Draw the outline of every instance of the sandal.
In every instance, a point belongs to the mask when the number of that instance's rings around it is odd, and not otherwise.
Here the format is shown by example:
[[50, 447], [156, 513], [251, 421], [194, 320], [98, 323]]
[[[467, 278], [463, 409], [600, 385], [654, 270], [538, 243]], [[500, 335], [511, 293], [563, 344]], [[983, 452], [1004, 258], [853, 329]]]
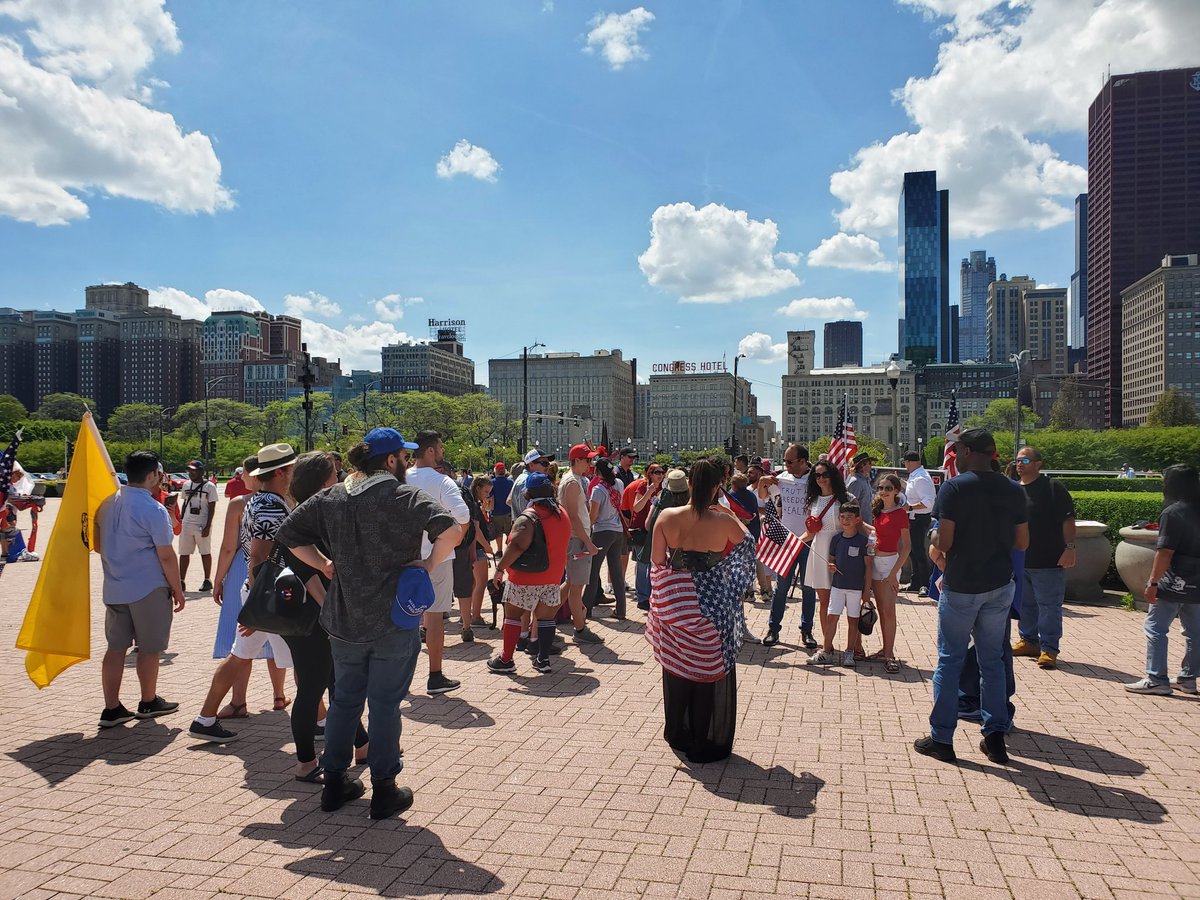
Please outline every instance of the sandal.
[[899, 659], [894, 658], [890, 658], [886, 660], [885, 671], [890, 674], [895, 674], [899, 673], [901, 667]]
[[287, 709], [291, 702], [291, 700], [285, 696], [281, 695], [276, 695], [274, 698], [273, 710], [280, 711]]
[[884, 652], [881, 648], [881, 650], [875, 652], [866, 657], [869, 660], [875, 660], [884, 659]]
[[296, 775], [294, 780], [300, 782], [312, 784], [324, 784], [324, 778], [325, 772], [321, 766], [317, 765], [310, 771], [303, 775]]
[[221, 719], [229, 719], [246, 718], [249, 716], [247, 703], [237, 704], [229, 703], [217, 713], [216, 718]]

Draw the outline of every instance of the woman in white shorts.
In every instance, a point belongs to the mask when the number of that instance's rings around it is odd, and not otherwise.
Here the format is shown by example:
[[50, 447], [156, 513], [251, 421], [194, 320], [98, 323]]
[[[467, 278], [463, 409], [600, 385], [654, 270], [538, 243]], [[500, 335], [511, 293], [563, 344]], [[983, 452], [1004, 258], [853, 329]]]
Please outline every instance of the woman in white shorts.
[[872, 504], [873, 520], [876, 538], [876, 551], [874, 559], [873, 589], [879, 617], [883, 648], [871, 657], [884, 659], [887, 673], [894, 674], [900, 671], [900, 662], [895, 658], [894, 646], [897, 629], [897, 612], [896, 601], [899, 590], [900, 574], [911, 551], [911, 543], [908, 515], [901, 492], [902, 482], [897, 475], [889, 473], [881, 476], [876, 483], [876, 495]]

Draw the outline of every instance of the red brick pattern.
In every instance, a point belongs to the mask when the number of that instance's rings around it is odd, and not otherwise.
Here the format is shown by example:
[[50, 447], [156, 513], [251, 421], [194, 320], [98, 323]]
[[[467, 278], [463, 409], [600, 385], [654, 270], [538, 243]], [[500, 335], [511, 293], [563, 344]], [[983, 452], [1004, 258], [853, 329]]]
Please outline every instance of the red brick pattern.
[[[330, 816], [318, 810], [318, 788], [294, 782], [287, 715], [270, 711], [271, 691], [264, 670], [251, 678], [251, 718], [231, 723], [242, 739], [222, 749], [185, 735], [208, 684], [217, 610], [208, 596], [193, 595], [176, 625], [159, 692], [183, 705], [176, 715], [99, 732], [102, 607], [93, 603], [93, 660], [74, 667], [41, 693], [24, 676], [22, 653], [0, 656], [5, 698], [0, 756], [0, 897], [208, 898], [213, 897], [456, 897], [487, 893], [525, 897], [849, 898], [878, 897], [1200, 897], [1200, 710], [1194, 697], [1132, 697], [1119, 684], [1141, 675], [1142, 615], [1111, 608], [1069, 607], [1060, 669], [1043, 673], [1029, 659], [1018, 659], [1018, 731], [1010, 740], [1013, 766], [995, 767], [979, 751], [977, 726], [959, 730], [957, 768], [914, 754], [910, 741], [927, 731], [936, 622], [931, 602], [902, 602], [898, 646], [907, 663], [899, 676], [887, 676], [877, 663], [855, 669], [805, 667], [796, 645], [799, 606], [789, 608], [779, 648], [747, 647], [739, 671], [740, 719], [734, 760], [695, 767], [680, 761], [662, 741], [660, 673], [641, 634], [641, 613], [622, 624], [600, 616], [604, 648], [568, 648], [550, 676], [539, 676], [519, 653], [517, 677], [492, 676], [483, 666], [500, 633], [477, 628], [473, 646], [457, 642], [457, 623], [449, 624], [446, 672], [464, 680], [460, 692], [437, 698], [416, 695], [404, 706], [405, 781], [416, 790], [416, 805], [404, 819], [372, 823], [363, 799]], [[41, 564], [10, 564], [0, 582], [0, 628], [14, 636]], [[132, 665], [123, 692], [127, 706], [137, 700]], [[766, 606], [749, 614], [756, 631], [765, 632]], [[1177, 665], [1183, 642], [1173, 631], [1171, 658]], [[50, 501], [42, 527], [48, 535], [57, 501]], [[422, 687], [427, 665], [422, 658], [414, 684]]]

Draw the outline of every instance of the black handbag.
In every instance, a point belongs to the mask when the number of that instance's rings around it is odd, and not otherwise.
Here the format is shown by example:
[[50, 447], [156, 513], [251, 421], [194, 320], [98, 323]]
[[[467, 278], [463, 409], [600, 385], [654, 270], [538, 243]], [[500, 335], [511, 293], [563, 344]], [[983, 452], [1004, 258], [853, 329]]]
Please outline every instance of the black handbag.
[[238, 616], [238, 624], [247, 628], [286, 637], [302, 637], [311, 634], [320, 614], [320, 606], [313, 598], [309, 597], [302, 581], [288, 566], [277, 544], [270, 557], [255, 570], [253, 582], [247, 598]]
[[878, 614], [874, 605], [869, 599], [862, 603], [860, 614], [858, 621], [858, 629], [861, 634], [870, 635], [878, 621]]

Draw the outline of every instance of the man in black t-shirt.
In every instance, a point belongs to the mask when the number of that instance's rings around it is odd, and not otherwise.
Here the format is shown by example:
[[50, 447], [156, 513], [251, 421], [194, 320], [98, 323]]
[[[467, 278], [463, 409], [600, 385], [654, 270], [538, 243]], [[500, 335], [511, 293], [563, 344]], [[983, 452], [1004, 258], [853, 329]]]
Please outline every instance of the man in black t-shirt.
[[1066, 582], [1066, 569], [1075, 566], [1075, 508], [1070, 494], [1063, 485], [1041, 473], [1042, 460], [1036, 448], [1027, 446], [1021, 449], [1016, 459], [1021, 485], [1027, 497], [1030, 539], [1026, 557], [1019, 626], [1020, 638], [1012, 649], [1013, 655], [1037, 657], [1040, 669], [1052, 669], [1056, 667], [1063, 627], [1062, 611]]
[[970, 429], [959, 437], [957, 457], [961, 474], [943, 484], [933, 510], [938, 522], [938, 549], [947, 556], [938, 608], [938, 665], [934, 675], [934, 704], [930, 719], [930, 734], [913, 742], [917, 752], [950, 762], [956, 761], [952, 738], [957, 724], [959, 680], [970, 639], [973, 634], [981, 677], [982, 749], [992, 762], [1007, 763], [1004, 735], [1010, 726], [1003, 658], [1006, 622], [1014, 591], [1011, 550], [1027, 548], [1029, 541], [1025, 495], [1020, 487], [990, 467], [996, 450], [993, 436], [985, 429]]

